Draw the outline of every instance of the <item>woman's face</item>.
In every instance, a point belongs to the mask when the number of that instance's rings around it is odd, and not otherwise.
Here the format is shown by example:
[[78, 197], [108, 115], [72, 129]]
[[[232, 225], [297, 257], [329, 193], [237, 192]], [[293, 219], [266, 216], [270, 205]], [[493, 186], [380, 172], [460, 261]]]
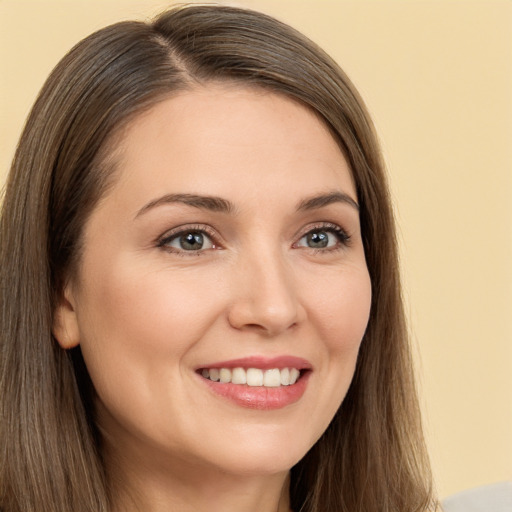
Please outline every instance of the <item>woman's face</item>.
[[79, 343], [97, 394], [98, 422], [117, 452], [143, 458], [146, 465], [173, 463], [242, 474], [268, 474], [286, 470], [296, 463], [324, 432], [347, 392], [370, 311], [371, 286], [363, 249], [355, 188], [347, 162], [324, 124], [305, 107], [277, 94], [232, 86], [211, 85], [180, 94], [160, 103], [131, 123], [115, 150], [117, 181], [93, 211], [84, 228], [84, 250], [78, 274], [69, 284], [57, 312], [55, 334], [66, 349]]

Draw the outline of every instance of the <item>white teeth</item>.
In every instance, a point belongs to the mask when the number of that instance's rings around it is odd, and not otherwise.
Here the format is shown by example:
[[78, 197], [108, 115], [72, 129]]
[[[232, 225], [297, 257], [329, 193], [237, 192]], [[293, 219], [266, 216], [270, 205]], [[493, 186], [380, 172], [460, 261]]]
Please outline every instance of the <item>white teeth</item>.
[[280, 373], [280, 381], [281, 385], [287, 386], [285, 385], [290, 385], [290, 372], [288, 368], [284, 368]]
[[276, 387], [292, 385], [297, 381], [300, 375], [300, 371], [295, 368], [272, 369], [264, 370], [256, 368], [250, 368], [246, 369], [238, 367], [233, 369], [223, 368], [206, 368], [201, 371], [201, 375], [205, 378], [216, 382], [227, 383], [231, 383], [241, 385], [247, 385], [253, 387]]
[[245, 370], [242, 368], [234, 368], [232, 372], [232, 377], [231, 382], [234, 384], [245, 384], [247, 383], [247, 379]]
[[263, 384], [263, 371], [260, 369], [253, 368], [249, 368], [246, 373], [247, 377], [247, 385], [250, 386], [262, 386]]
[[219, 378], [220, 376], [220, 382], [223, 383], [227, 383], [231, 382], [231, 369], [221, 368]]
[[214, 368], [208, 370], [209, 372], [209, 379], [213, 381], [218, 381], [220, 377], [220, 373], [218, 369]]
[[294, 384], [297, 380], [299, 378], [300, 374], [299, 370], [295, 368], [291, 368], [290, 371], [290, 384]]
[[271, 370], [266, 370], [263, 377], [263, 385], [266, 387], [278, 387], [281, 385], [280, 380], [280, 370], [278, 369], [269, 369]]

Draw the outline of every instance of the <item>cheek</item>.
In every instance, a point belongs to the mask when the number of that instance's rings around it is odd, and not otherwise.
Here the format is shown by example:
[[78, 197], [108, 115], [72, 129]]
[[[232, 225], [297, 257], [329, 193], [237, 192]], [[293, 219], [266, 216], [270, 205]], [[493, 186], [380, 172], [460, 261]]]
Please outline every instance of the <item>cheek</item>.
[[132, 264], [128, 265], [112, 265], [111, 271], [103, 270], [93, 286], [85, 291], [83, 303], [85, 307], [81, 331], [85, 333], [85, 341], [89, 342], [87, 332], [93, 331], [93, 338], [98, 338], [107, 343], [108, 347], [102, 346], [103, 350], [121, 343], [126, 349], [150, 354], [154, 350], [158, 351], [179, 352], [182, 345], [182, 340], [187, 340], [187, 346], [195, 339], [194, 333], [200, 331], [210, 319], [207, 311], [215, 306], [211, 296], [215, 292], [206, 286], [199, 287], [191, 277], [163, 271], [147, 271]]
[[326, 345], [327, 350], [333, 354], [357, 352], [369, 319], [372, 292], [369, 274], [365, 266], [344, 269], [326, 280], [324, 287], [309, 288], [314, 290], [311, 295], [312, 310]]
[[88, 286], [82, 293], [79, 324], [82, 351], [87, 368], [99, 399], [98, 420], [106, 431], [118, 432], [119, 424], [138, 439], [150, 440], [155, 439], [178, 448], [172, 439], [181, 439], [180, 431], [185, 432], [193, 427], [184, 418], [170, 429], [170, 422], [194, 402], [195, 397], [190, 390], [190, 360], [211, 326], [222, 313], [219, 299], [215, 300], [218, 289], [214, 280], [207, 281], [200, 273], [174, 272], [162, 266], [153, 265], [150, 270], [132, 257], [131, 261], [113, 261], [106, 265], [89, 265]]
[[362, 266], [348, 269], [331, 277], [321, 291], [318, 287], [309, 289], [314, 290], [310, 296], [313, 305], [310, 309], [312, 323], [316, 328], [322, 342], [324, 373], [327, 385], [334, 393], [327, 399], [332, 403], [327, 407], [333, 415], [344, 397], [353, 378], [359, 350], [369, 320], [372, 293], [370, 277], [366, 268]]
[[82, 350], [89, 372], [100, 397], [106, 402], [116, 402], [121, 397], [132, 393], [145, 399], [154, 395], [153, 383], [156, 375], [161, 375], [168, 382], [178, 382], [181, 366], [188, 354], [219, 315], [218, 306], [215, 300], [215, 287], [203, 280], [198, 283], [191, 275], [181, 275], [161, 269], [149, 271], [134, 260], [126, 263], [116, 262], [108, 266], [92, 265], [85, 269], [93, 279], [87, 281], [91, 285], [81, 294], [79, 322]]

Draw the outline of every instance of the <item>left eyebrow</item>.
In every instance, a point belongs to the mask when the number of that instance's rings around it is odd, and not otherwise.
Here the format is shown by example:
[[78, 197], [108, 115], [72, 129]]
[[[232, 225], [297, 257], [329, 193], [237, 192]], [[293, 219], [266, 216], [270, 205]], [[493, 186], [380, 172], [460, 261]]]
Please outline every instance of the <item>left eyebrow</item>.
[[334, 203], [342, 203], [347, 204], [354, 208], [359, 212], [360, 209], [358, 203], [351, 197], [349, 195], [339, 191], [334, 191], [323, 194], [313, 196], [300, 201], [297, 207], [297, 211], [304, 211], [322, 208]]

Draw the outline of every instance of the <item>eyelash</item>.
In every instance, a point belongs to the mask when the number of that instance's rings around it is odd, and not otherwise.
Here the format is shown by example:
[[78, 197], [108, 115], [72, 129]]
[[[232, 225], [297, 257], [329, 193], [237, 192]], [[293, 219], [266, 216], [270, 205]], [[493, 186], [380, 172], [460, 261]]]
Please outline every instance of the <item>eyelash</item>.
[[[214, 230], [208, 226], [204, 225], [189, 225], [191, 226], [180, 227], [170, 232], [165, 233], [162, 237], [157, 240], [156, 246], [167, 252], [180, 256], [201, 256], [207, 251], [218, 248], [220, 244], [216, 243], [216, 234]], [[309, 234], [322, 231], [332, 233], [336, 236], [338, 242], [334, 247], [324, 248], [302, 247], [311, 251], [316, 254], [319, 253], [324, 254], [334, 252], [345, 248], [350, 245], [351, 237], [344, 229], [335, 224], [324, 222], [309, 227], [306, 231], [302, 233], [297, 242], [293, 243], [293, 247], [300, 248], [297, 244], [305, 237]], [[193, 251], [181, 250], [172, 249], [168, 244], [181, 236], [190, 233], [196, 233], [207, 236], [213, 244], [212, 248]]]
[[166, 245], [183, 235], [191, 233], [196, 233], [206, 235], [212, 242], [213, 248], [217, 248], [220, 245], [216, 243], [216, 235], [213, 229], [205, 225], [186, 225], [188, 226], [176, 228], [176, 229], [166, 233], [157, 241], [157, 247], [158, 247], [167, 252], [180, 256], [200, 256], [204, 254], [205, 250], [192, 251], [180, 250], [176, 250], [168, 245]]
[[[324, 254], [338, 251], [350, 246], [351, 236], [342, 228], [339, 225], [327, 222], [323, 222], [316, 225], [311, 226], [300, 236], [299, 241], [309, 234], [315, 232], [325, 232], [334, 233], [338, 240], [338, 243], [334, 247], [326, 248], [307, 248], [315, 254]], [[293, 244], [296, 246], [298, 242]]]

